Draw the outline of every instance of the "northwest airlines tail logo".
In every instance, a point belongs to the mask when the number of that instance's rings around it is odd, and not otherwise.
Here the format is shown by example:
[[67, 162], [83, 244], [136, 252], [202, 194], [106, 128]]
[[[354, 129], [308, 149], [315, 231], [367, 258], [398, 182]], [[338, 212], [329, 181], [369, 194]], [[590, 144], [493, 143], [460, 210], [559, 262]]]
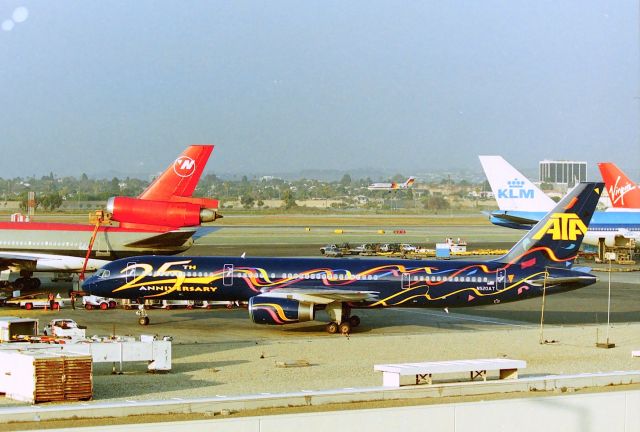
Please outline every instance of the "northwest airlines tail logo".
[[195, 172], [196, 166], [195, 161], [191, 158], [187, 156], [181, 156], [174, 162], [173, 169], [176, 174], [181, 177], [187, 177], [191, 176]]
[[587, 227], [577, 215], [572, 213], [554, 213], [545, 224], [533, 237], [533, 239], [537, 240], [541, 239], [544, 235], [551, 234], [553, 240], [576, 240], [578, 235], [584, 235], [587, 231]]

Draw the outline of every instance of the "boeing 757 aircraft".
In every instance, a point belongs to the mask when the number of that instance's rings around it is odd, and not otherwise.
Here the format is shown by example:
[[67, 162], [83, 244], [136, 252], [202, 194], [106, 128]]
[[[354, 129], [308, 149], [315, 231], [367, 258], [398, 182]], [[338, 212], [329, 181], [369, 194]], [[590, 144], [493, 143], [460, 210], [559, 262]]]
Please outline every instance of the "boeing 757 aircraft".
[[[555, 205], [554, 201], [505, 160], [499, 156], [479, 156], [483, 168], [500, 209], [490, 212], [490, 221], [497, 225], [520, 229], [529, 229], [541, 219]], [[599, 246], [601, 250], [603, 245], [610, 247], [618, 246], [628, 243], [629, 239], [640, 239], [640, 212], [619, 211], [611, 209], [605, 212], [596, 211], [590, 223], [584, 242], [591, 245]]]
[[410, 178], [403, 183], [397, 183], [393, 182], [389, 183], [373, 183], [366, 188], [369, 190], [380, 190], [391, 191], [401, 189], [406, 189], [412, 187], [415, 181], [415, 177], [408, 177]]
[[[213, 149], [213, 145], [194, 145], [189, 147], [138, 197], [113, 197], [108, 200], [106, 211], [110, 221], [120, 223], [116, 226], [111, 223], [99, 226], [87, 265], [87, 271], [94, 271], [112, 259], [147, 253], [169, 255], [185, 251], [192, 245], [202, 222], [212, 221], [219, 217], [217, 213], [218, 200], [191, 197]], [[4, 280], [8, 280], [10, 272], [20, 272], [21, 277], [13, 283], [16, 289], [38, 288], [40, 280], [32, 277], [34, 271], [81, 272], [95, 225], [33, 222], [0, 222], [0, 270]]]
[[[597, 278], [589, 273], [571, 268], [602, 190], [603, 183], [581, 183], [558, 204], [503, 257], [489, 261], [471, 261], [298, 258], [259, 258], [188, 256], [173, 257], [143, 256], [114, 261], [106, 265], [84, 283], [83, 289], [99, 296], [133, 299], [166, 299], [228, 301], [249, 301], [249, 314], [254, 323], [281, 325], [314, 320], [318, 311], [325, 310], [330, 320], [325, 329], [330, 333], [348, 333], [361, 322], [351, 311], [361, 308], [410, 307], [442, 308], [485, 305], [519, 300], [576, 289], [595, 283]], [[150, 322], [144, 309], [139, 309], [139, 323], [145, 325]]]

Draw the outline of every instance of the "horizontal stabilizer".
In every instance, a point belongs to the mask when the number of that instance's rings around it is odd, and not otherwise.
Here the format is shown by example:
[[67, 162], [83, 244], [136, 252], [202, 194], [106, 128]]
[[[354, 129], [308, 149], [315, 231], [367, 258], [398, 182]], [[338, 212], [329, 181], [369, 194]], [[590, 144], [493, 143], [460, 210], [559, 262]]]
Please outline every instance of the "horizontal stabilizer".
[[192, 236], [193, 240], [198, 240], [198, 239], [217, 231], [220, 230], [220, 227], [204, 226], [199, 226], [194, 235]]
[[181, 229], [167, 232], [138, 241], [127, 244], [124, 246], [135, 248], [146, 248], [163, 250], [161, 249], [171, 248], [182, 245], [193, 237], [197, 230], [195, 229]]
[[551, 277], [528, 280], [530, 284], [538, 286], [545, 286], [565, 285], [574, 283], [579, 284], [585, 286], [597, 282], [598, 277], [594, 275], [585, 275], [581, 276], [561, 277]]

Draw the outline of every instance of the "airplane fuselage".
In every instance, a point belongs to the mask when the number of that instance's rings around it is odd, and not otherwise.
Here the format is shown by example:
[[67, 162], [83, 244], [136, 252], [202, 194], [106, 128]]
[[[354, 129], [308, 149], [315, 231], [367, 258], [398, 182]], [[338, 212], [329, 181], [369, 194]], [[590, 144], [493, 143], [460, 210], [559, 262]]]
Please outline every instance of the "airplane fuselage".
[[[623, 238], [640, 238], [640, 212], [620, 211], [608, 211], [604, 212], [595, 212], [588, 226], [588, 230], [582, 243], [597, 246], [602, 238], [608, 246], [614, 246], [616, 242], [616, 237]], [[518, 211], [509, 211], [498, 210], [491, 212], [490, 217], [491, 222], [497, 225], [520, 229], [529, 229], [536, 223], [544, 217], [546, 213], [542, 212]]]
[[[321, 290], [361, 291], [375, 292], [376, 300], [348, 303], [353, 308], [392, 307], [452, 307], [473, 306], [513, 301], [541, 295], [546, 268], [512, 266], [496, 261], [479, 262], [459, 261], [421, 261], [365, 259], [197, 257], [165, 257], [143, 256], [110, 263], [85, 283], [84, 289], [101, 296], [132, 299], [238, 301], [245, 301], [257, 295], [277, 295], [279, 289], [303, 293]], [[589, 274], [561, 268], [547, 268], [549, 278], [573, 277], [571, 282], [557, 285], [548, 283], [547, 294], [575, 289], [595, 282], [596, 278]]]
[[[94, 226], [81, 224], [44, 223], [34, 222], [0, 222], [0, 249], [5, 253], [17, 257], [33, 257], [38, 253], [39, 259], [33, 271], [76, 271], [80, 269], [88, 248]], [[143, 254], [171, 255], [185, 251], [192, 245], [192, 230], [170, 232], [130, 229], [111, 226], [100, 226], [90, 256], [89, 268], [93, 267], [97, 268], [114, 259]], [[148, 246], [136, 244], [161, 235], [166, 236], [166, 243]]]

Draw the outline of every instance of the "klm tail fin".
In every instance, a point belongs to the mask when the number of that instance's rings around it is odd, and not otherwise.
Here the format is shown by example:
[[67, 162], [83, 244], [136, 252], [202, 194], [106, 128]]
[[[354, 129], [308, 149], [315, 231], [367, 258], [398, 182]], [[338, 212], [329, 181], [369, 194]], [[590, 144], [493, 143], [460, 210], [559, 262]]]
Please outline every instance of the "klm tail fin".
[[519, 265], [523, 268], [534, 266], [559, 266], [570, 267], [577, 254], [603, 189], [604, 183], [584, 182], [579, 184], [569, 193], [543, 218], [504, 256], [498, 260], [513, 265]]
[[511, 210], [539, 212], [549, 211], [555, 206], [555, 202], [516, 169], [500, 156], [478, 156], [497, 202], [500, 210]]
[[192, 145], [187, 148], [166, 170], [147, 187], [138, 198], [146, 200], [167, 201], [182, 201], [178, 198], [186, 198], [191, 197], [195, 189], [212, 151], [214, 147], [213, 145]]
[[610, 162], [598, 163], [598, 164], [612, 207], [619, 209], [640, 209], [640, 189], [637, 184], [627, 177], [624, 172], [617, 167], [614, 163]]

